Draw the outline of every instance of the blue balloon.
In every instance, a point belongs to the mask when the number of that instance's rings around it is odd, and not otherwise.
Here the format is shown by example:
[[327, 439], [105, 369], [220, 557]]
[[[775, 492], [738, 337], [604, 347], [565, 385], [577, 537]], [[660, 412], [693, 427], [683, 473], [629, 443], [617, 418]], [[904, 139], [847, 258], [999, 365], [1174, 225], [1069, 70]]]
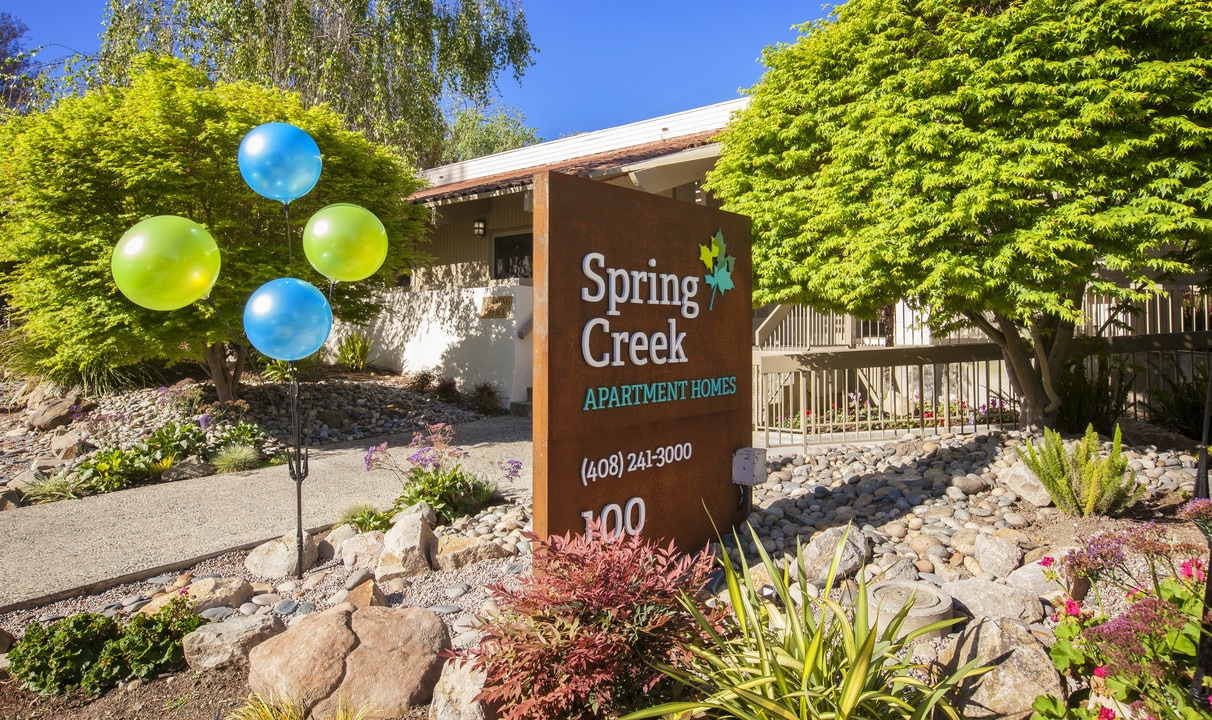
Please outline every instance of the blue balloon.
[[300, 128], [286, 123], [272, 122], [255, 127], [243, 138], [238, 151], [238, 166], [243, 179], [256, 192], [265, 197], [287, 203], [305, 195], [315, 186], [321, 174], [322, 164], [320, 150], [312, 137]]
[[280, 278], [264, 284], [250, 295], [244, 310], [244, 331], [252, 345], [263, 354], [277, 360], [292, 361], [307, 357], [321, 348], [329, 336], [333, 319], [330, 303], [314, 285], [295, 278]]

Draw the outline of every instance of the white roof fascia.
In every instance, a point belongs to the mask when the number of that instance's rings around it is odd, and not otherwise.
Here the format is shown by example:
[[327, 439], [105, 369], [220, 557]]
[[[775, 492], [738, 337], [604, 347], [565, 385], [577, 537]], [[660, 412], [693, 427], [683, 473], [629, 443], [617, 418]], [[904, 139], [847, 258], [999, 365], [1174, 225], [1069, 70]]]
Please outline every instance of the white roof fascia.
[[431, 188], [560, 162], [577, 158], [723, 128], [727, 125], [733, 114], [748, 105], [749, 97], [738, 99], [629, 124], [573, 136], [426, 170], [421, 173]]

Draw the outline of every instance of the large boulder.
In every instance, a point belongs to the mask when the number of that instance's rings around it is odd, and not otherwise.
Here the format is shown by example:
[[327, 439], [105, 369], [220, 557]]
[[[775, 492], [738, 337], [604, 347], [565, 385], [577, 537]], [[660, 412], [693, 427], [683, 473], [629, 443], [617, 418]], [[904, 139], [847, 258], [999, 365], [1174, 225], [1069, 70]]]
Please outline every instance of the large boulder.
[[[254, 575], [266, 578], [283, 578], [297, 576], [299, 572], [298, 563], [298, 543], [296, 535], [286, 535], [258, 546], [251, 551], [245, 561], [245, 568]], [[303, 570], [310, 568], [317, 560], [319, 554], [315, 539], [306, 531], [303, 535]]]
[[75, 418], [88, 412], [96, 407], [95, 403], [79, 401], [75, 396], [67, 398], [57, 398], [48, 400], [36, 407], [27, 421], [28, 426], [45, 431], [50, 430], [70, 424]]
[[197, 615], [214, 608], [223, 607], [237, 608], [242, 604], [249, 601], [254, 594], [254, 590], [251, 584], [239, 578], [223, 578], [203, 578], [184, 587], [179, 591], [167, 592], [154, 598], [138, 612], [145, 614], [154, 614], [180, 593], [193, 602], [192, 609]]
[[185, 659], [191, 669], [202, 671], [247, 664], [249, 653], [254, 647], [285, 630], [285, 626], [280, 618], [271, 614], [234, 617], [224, 621], [203, 626], [185, 636], [183, 640]]
[[496, 720], [499, 716], [497, 710], [474, 698], [483, 688], [485, 673], [481, 670], [473, 670], [470, 664], [454, 658], [446, 663], [434, 691], [428, 714], [428, 720]]
[[959, 698], [955, 705], [962, 718], [995, 718], [1009, 720], [1025, 720], [1032, 715], [1032, 703], [1037, 696], [1045, 694], [1063, 698], [1064, 688], [1047, 650], [1021, 622], [1005, 618], [986, 618], [967, 627], [941, 654], [939, 660], [946, 674], [975, 659], [977, 666], [994, 665], [993, 669], [985, 674], [965, 680], [959, 687]]
[[459, 570], [469, 565], [485, 560], [506, 558], [510, 555], [505, 549], [495, 543], [480, 540], [474, 537], [460, 536], [443, 536], [438, 539], [434, 556], [434, 563], [437, 570]]
[[86, 440], [82, 432], [78, 430], [70, 430], [65, 427], [59, 427], [51, 438], [50, 447], [51, 451], [58, 459], [73, 459], [83, 455], [96, 447]]
[[[1048, 564], [1042, 559], [1026, 564], [1009, 574], [1006, 579], [1008, 586], [1028, 592], [1039, 598], [1051, 601], [1066, 592], [1066, 586], [1060, 581], [1057, 559], [1063, 556], [1066, 550], [1049, 557]], [[1050, 566], [1054, 572], [1049, 572]]]
[[1051, 504], [1052, 500], [1047, 491], [1032, 470], [1024, 463], [1019, 461], [1002, 473], [999, 479], [1001, 483], [1021, 498], [1036, 507], [1045, 507]]
[[972, 618], [1011, 618], [1031, 623], [1040, 621], [1043, 617], [1043, 608], [1038, 596], [1029, 591], [979, 578], [970, 578], [943, 584], [942, 589], [949, 594], [960, 609]]
[[394, 524], [383, 537], [384, 549], [375, 567], [375, 577], [380, 582], [386, 582], [398, 578], [427, 574], [432, 570], [431, 558], [437, 546], [437, 539], [428, 518], [424, 513], [404, 511], [393, 519]]
[[820, 579], [826, 577], [838, 546], [844, 540], [845, 544], [837, 569], [837, 577], [842, 578], [855, 574], [865, 563], [868, 553], [867, 536], [856, 527], [848, 525], [829, 528], [813, 538], [803, 552], [805, 569], [809, 577]]
[[447, 628], [434, 613], [419, 608], [355, 607], [347, 602], [324, 612], [308, 615], [284, 632], [260, 644], [249, 654], [251, 691], [266, 697], [295, 697], [314, 718], [333, 715], [342, 701], [355, 707], [370, 707], [377, 719], [403, 716], [410, 708], [430, 703], [444, 663], [440, 654], [451, 647]]

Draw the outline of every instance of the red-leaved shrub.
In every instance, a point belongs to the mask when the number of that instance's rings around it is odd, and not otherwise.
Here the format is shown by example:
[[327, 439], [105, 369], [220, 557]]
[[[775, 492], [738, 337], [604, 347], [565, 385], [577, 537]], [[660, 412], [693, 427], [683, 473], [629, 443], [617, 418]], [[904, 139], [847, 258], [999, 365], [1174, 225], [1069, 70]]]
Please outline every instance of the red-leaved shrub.
[[[698, 600], [713, 566], [710, 555], [681, 556], [672, 543], [664, 547], [632, 536], [607, 543], [597, 526], [587, 536], [552, 537], [547, 543], [528, 533], [534, 551], [533, 574], [520, 580], [520, 588], [490, 587], [502, 612], [484, 625], [485, 640], [461, 654], [487, 673], [480, 699], [500, 708], [504, 720], [610, 718], [670, 699], [675, 687], [645, 661], [658, 661], [684, 668], [688, 655], [681, 643], [699, 640], [700, 633], [692, 615], [677, 601], [681, 591]], [[712, 619], [717, 612], [698, 602], [700, 611]]]

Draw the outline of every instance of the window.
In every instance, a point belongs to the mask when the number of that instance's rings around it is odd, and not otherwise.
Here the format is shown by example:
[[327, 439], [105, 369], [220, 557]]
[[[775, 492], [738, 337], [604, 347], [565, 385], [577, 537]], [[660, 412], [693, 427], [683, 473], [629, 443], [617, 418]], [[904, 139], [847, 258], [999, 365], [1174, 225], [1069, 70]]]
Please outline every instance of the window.
[[522, 278], [532, 278], [533, 234], [526, 233], [498, 236], [494, 238], [494, 252], [493, 279]]

